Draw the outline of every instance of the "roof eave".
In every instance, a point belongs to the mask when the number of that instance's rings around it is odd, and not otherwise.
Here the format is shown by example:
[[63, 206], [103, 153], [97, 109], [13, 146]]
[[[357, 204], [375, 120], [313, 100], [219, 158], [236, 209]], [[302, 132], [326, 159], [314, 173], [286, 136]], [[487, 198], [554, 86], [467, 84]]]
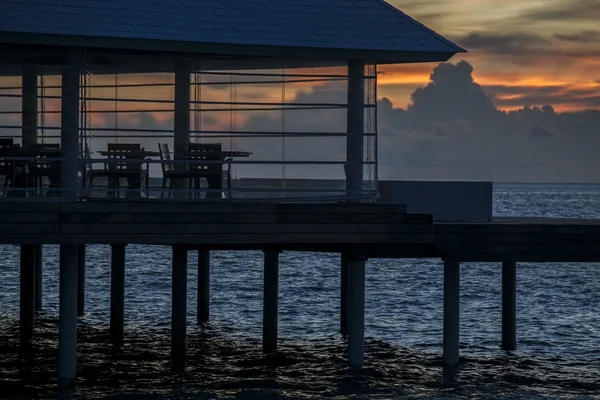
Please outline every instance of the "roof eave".
[[367, 61], [382, 64], [429, 62], [445, 62], [460, 51], [442, 51], [438, 52], [422, 51], [400, 51], [333, 48], [238, 44], [222, 43], [202, 43], [182, 41], [174, 41], [154, 39], [138, 39], [65, 35], [56, 35], [29, 33], [0, 32], [0, 44], [51, 46], [83, 48], [97, 48], [121, 50], [164, 52], [164, 53], [205, 54], [254, 57], [297, 59], [316, 61], [339, 61], [351, 59], [363, 59]]

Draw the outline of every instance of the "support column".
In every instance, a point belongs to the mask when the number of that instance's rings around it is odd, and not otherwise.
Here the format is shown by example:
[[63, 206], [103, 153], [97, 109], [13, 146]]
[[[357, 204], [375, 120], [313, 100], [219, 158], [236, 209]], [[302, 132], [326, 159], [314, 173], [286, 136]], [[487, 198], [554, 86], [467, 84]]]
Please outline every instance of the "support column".
[[279, 251], [275, 250], [266, 250], [264, 253], [264, 273], [263, 318], [263, 353], [269, 353], [277, 350], [278, 318], [278, 283], [279, 261]]
[[111, 283], [110, 326], [112, 340], [117, 344], [122, 344], [124, 333], [124, 296], [125, 274], [125, 245], [111, 245]]
[[60, 263], [59, 316], [59, 386], [63, 387], [70, 386], [73, 382], [76, 376], [77, 342], [77, 245], [60, 245]]
[[504, 262], [502, 265], [502, 349], [512, 351], [516, 349], [516, 262]]
[[33, 338], [35, 311], [35, 246], [29, 245], [21, 245], [20, 248], [20, 333], [22, 342], [28, 342]]
[[206, 322], [209, 320], [210, 306], [210, 251], [204, 250], [198, 250], [198, 282], [197, 305], [197, 312], [198, 322]]
[[[174, 159], [178, 160], [186, 158], [180, 154], [189, 152], [190, 134], [190, 80], [191, 72], [190, 61], [186, 59], [180, 59], [176, 61], [175, 70], [174, 117]], [[185, 191], [188, 187], [188, 181], [183, 178], [175, 178], [174, 188], [176, 191], [173, 195], [174, 198], [187, 198]], [[182, 164], [174, 164], [177, 171], [185, 166]]]
[[77, 302], [78, 306], [78, 316], [82, 316], [84, 314], [85, 302], [85, 292], [86, 270], [86, 244], [82, 245], [78, 245], [78, 288], [77, 292], [78, 298]]
[[35, 311], [37, 312], [42, 311], [42, 305], [43, 283], [43, 245], [35, 245]]
[[360, 370], [364, 362], [364, 331], [365, 309], [365, 260], [352, 255], [348, 261], [349, 299], [348, 343], [348, 359], [349, 365], [352, 370]]
[[172, 250], [172, 339], [171, 343], [172, 363], [173, 369], [182, 371], [185, 366], [186, 353], [187, 297], [187, 249], [179, 246], [174, 246]]
[[77, 186], [79, 166], [78, 158], [79, 142], [79, 80], [80, 76], [78, 67], [74, 66], [67, 66], [62, 68], [61, 131], [61, 148], [60, 187], [61, 189], [60, 196], [66, 199], [75, 200], [77, 195]]
[[444, 261], [444, 300], [443, 329], [443, 356], [444, 364], [448, 366], [454, 366], [459, 364], [459, 325], [460, 305], [459, 301], [460, 285], [460, 262], [448, 259]]
[[348, 312], [349, 290], [348, 267], [348, 257], [347, 253], [341, 253], [341, 271], [340, 294], [340, 333], [344, 336], [348, 335]]
[[363, 60], [349, 60], [348, 65], [347, 115], [347, 153], [345, 170], [346, 174], [346, 191], [347, 195], [359, 195], [362, 191], [363, 184], [364, 138], [364, 115], [365, 109], [364, 88], [365, 84], [364, 73], [365, 64]]
[[22, 112], [21, 116], [22, 120], [22, 143], [23, 147], [29, 147], [37, 143], [38, 108], [38, 72], [36, 67], [32, 66], [24, 66], [22, 69]]

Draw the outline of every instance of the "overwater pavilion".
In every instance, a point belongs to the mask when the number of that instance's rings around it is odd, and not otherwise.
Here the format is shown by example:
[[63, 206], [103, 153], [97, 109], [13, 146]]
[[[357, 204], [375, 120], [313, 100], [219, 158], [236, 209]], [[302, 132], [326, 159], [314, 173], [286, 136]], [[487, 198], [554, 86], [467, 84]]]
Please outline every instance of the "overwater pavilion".
[[[59, 380], [68, 383], [76, 377], [76, 340], [77, 294], [83, 298], [85, 244], [97, 243], [113, 245], [111, 324], [116, 341], [123, 333], [123, 280], [125, 245], [131, 243], [173, 245], [173, 358], [181, 362], [185, 357], [185, 328], [187, 251], [194, 248], [202, 252], [204, 281], [201, 295], [199, 286], [199, 314], [208, 319], [208, 252], [212, 249], [261, 249], [265, 251], [265, 350], [275, 348], [277, 335], [277, 254], [282, 248], [311, 249], [322, 245], [324, 251], [338, 251], [346, 254], [346, 279], [350, 286], [342, 330], [349, 329], [349, 363], [354, 366], [362, 366], [364, 341], [364, 253], [347, 251], [357, 244], [386, 242], [387, 246], [400, 240], [405, 224], [416, 224], [411, 233], [430, 234], [431, 220], [424, 216], [409, 217], [400, 206], [322, 203], [373, 203], [377, 198], [376, 65], [446, 61], [462, 49], [381, 0], [223, 1], [181, 0], [177, 2], [150, 0], [81, 1], [77, 0], [11, 0], [0, 3], [1, 75], [7, 80], [0, 94], [5, 108], [0, 129], [1, 143], [10, 143], [11, 154], [2, 153], [0, 176], [6, 183], [1, 203], [0, 242], [21, 244], [21, 328], [25, 338], [33, 333], [33, 316], [40, 292], [41, 244], [60, 244], [60, 307]], [[109, 203], [105, 198], [111, 190], [87, 186], [85, 176], [91, 164], [132, 165], [120, 149], [111, 161], [89, 155], [89, 141], [110, 139], [151, 141], [154, 149], [162, 136], [173, 145], [173, 185], [169, 187], [174, 199], [151, 195], [151, 189], [134, 198], [121, 200], [119, 188]], [[309, 205], [293, 194], [293, 181], [286, 182], [286, 174], [262, 178], [257, 172], [252, 189], [267, 193], [259, 203], [239, 204], [243, 196], [190, 196], [189, 176], [176, 174], [195, 162], [189, 158], [194, 142], [220, 143], [219, 151], [232, 157], [196, 158], [199, 165], [227, 164], [242, 172], [253, 165], [337, 168], [342, 189], [303, 186]], [[195, 123], [204, 113], [281, 111], [293, 114], [300, 105], [309, 117], [314, 110], [335, 109], [344, 112], [345, 130], [333, 132], [311, 132], [277, 129], [238, 130], [234, 128], [203, 128]], [[153, 101], [151, 88], [166, 88], [172, 95], [162, 102], [168, 108], [153, 112], [172, 115], [172, 128], [122, 126], [98, 127], [90, 103], [107, 102], [145, 104]], [[294, 137], [310, 143], [318, 138], [342, 139], [343, 159], [313, 160], [306, 154], [289, 161], [285, 153], [277, 159], [235, 158], [248, 155], [235, 147], [252, 137], [275, 139], [289, 145]], [[336, 80], [344, 82], [344, 102], [296, 102], [283, 95], [276, 102], [239, 100], [234, 91], [243, 84], [303, 85]], [[51, 181], [50, 187], [31, 187], [21, 175], [30, 163], [53, 170], [39, 180]], [[231, 100], [201, 98], [201, 89], [220, 85], [227, 79]], [[352, 221], [356, 224], [323, 232], [297, 223], [321, 220], [333, 225]], [[163, 78], [143, 83], [127, 81], [127, 77], [156, 74]], [[165, 164], [165, 160], [146, 160], [148, 173]], [[115, 96], [89, 94], [93, 91], [115, 91]], [[133, 100], [131, 93], [142, 86], [146, 91]], [[389, 232], [389, 223], [398, 223], [399, 230]], [[229, 181], [226, 189], [239, 187]], [[145, 110], [124, 110], [140, 114]], [[97, 116], [110, 113], [100, 109]], [[114, 85], [105, 83], [114, 76]]]

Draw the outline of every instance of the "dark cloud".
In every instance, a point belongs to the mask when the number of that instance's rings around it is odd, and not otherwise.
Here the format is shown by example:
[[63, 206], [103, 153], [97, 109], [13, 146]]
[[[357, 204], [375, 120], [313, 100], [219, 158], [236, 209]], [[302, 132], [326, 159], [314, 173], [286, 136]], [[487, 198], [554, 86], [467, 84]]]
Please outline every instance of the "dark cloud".
[[494, 86], [485, 86], [483, 89], [486, 93], [494, 98], [494, 104], [499, 107], [518, 107], [524, 104], [537, 105], [551, 104], [581, 108], [600, 108], [600, 91], [596, 88], [575, 88], [567, 86], [545, 86], [541, 87], [531, 86], [504, 86], [496, 85]]
[[546, 21], [589, 21], [594, 22], [600, 20], [600, 3], [596, 0], [569, 0], [554, 3], [547, 1], [538, 9], [528, 13], [522, 14], [520, 18], [523, 22], [531, 22], [531, 20]]
[[539, 51], [540, 47], [545, 47], [551, 42], [547, 39], [536, 35], [521, 33], [514, 33], [502, 34], [479, 32], [472, 32], [464, 36], [456, 39], [459, 44], [470, 50], [480, 50], [492, 53], [511, 55], [527, 55], [533, 50]]
[[558, 33], [554, 35], [555, 38], [561, 41], [583, 43], [597, 43], [600, 39], [600, 31], [593, 31], [590, 30], [586, 31], [582, 31], [577, 33], [567, 34], [560, 34]]

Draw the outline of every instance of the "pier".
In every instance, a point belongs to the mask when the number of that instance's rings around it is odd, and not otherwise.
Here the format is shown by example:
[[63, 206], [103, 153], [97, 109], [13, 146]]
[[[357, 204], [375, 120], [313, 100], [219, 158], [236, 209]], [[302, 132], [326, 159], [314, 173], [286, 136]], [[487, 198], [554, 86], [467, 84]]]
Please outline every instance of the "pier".
[[[378, 189], [377, 65], [446, 61], [464, 50], [382, 2], [369, 2], [370, 12], [363, 12], [364, 2], [306, 1], [286, 4], [289, 21], [280, 25], [280, 13], [265, 11], [272, 2], [185, 2], [160, 9], [156, 2], [92, 2], [85, 6], [34, 2], [0, 4], [0, 12], [10, 23], [0, 25], [0, 45], [7, 56], [0, 62], [0, 98], [12, 105], [0, 127], [0, 244], [20, 245], [20, 336], [25, 345], [33, 338], [36, 311], [42, 310], [43, 245], [60, 245], [58, 382], [62, 387], [72, 385], [77, 376], [77, 319], [86, 309], [86, 245], [111, 246], [110, 329], [112, 342], [120, 344], [127, 328], [123, 305], [128, 244], [167, 246], [172, 250], [171, 354], [175, 371], [186, 369], [188, 254], [198, 252], [198, 323], [210, 320], [210, 252], [256, 250], [264, 253], [263, 352], [277, 352], [280, 253], [288, 251], [335, 253], [340, 260], [340, 331], [348, 340], [348, 367], [357, 371], [364, 365], [365, 275], [369, 258], [437, 258], [444, 266], [444, 309], [443, 360], [449, 367], [459, 364], [460, 278], [461, 262], [496, 261], [502, 274], [502, 337], [497, 339], [507, 351], [516, 349], [516, 287], [519, 261], [600, 261], [600, 220], [494, 219], [483, 221], [437, 222], [430, 213], [411, 213], [404, 204], [384, 204]], [[309, 86], [331, 88], [332, 99], [303, 99]], [[121, 20], [115, 25], [106, 15], [108, 6]], [[296, 185], [303, 180], [322, 179], [325, 184]], [[311, 121], [310, 129], [300, 129], [294, 121]]]
[[431, 215], [406, 213], [404, 206], [385, 204], [276, 204], [254, 203], [138, 202], [108, 201], [104, 202], [50, 203], [4, 202], [0, 212], [0, 243], [21, 244], [21, 331], [25, 341], [33, 334], [35, 286], [34, 250], [40, 243], [61, 245], [61, 304], [69, 305], [60, 309], [62, 374], [74, 374], [77, 307], [83, 308], [77, 276], [79, 250], [83, 244], [102, 244], [112, 246], [110, 333], [115, 343], [122, 341], [124, 329], [124, 307], [123, 298], [126, 243], [171, 246], [173, 257], [172, 355], [175, 366], [184, 367], [186, 347], [187, 252], [199, 251], [199, 272], [198, 319], [208, 321], [209, 305], [207, 301], [210, 276], [210, 250], [262, 250], [264, 255], [263, 351], [272, 352], [277, 350], [277, 310], [279, 253], [286, 251], [325, 252], [340, 254], [340, 331], [348, 337], [348, 363], [351, 368], [360, 369], [364, 362], [365, 268], [367, 260], [373, 258], [439, 258], [444, 267], [444, 316], [443, 359], [448, 367], [459, 364], [460, 269], [463, 262], [498, 262], [498, 272], [502, 277], [502, 334], [499, 343], [505, 350], [515, 350], [517, 343], [516, 308], [516, 277], [519, 262], [600, 262], [600, 220], [584, 220], [524, 218], [502, 218], [477, 222], [433, 222]]

